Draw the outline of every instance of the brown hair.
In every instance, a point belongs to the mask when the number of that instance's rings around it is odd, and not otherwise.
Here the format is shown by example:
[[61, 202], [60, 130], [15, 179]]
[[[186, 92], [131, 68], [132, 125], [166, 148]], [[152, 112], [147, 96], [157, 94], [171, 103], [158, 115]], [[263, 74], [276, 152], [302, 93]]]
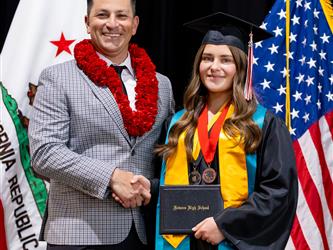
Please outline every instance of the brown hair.
[[[251, 118], [256, 109], [257, 103], [255, 95], [251, 101], [247, 101], [244, 96], [244, 90], [247, 62], [247, 57], [245, 53], [239, 49], [231, 46], [228, 46], [233, 56], [236, 67], [236, 73], [233, 80], [233, 88], [232, 101], [235, 107], [234, 114], [225, 121], [223, 128], [227, 135], [230, 139], [240, 135], [240, 140], [244, 142], [244, 148], [247, 153], [253, 153], [257, 148], [261, 140], [261, 131]], [[186, 111], [182, 117], [175, 124], [171, 129], [169, 133], [168, 144], [164, 145], [158, 145], [155, 151], [166, 159], [176, 151], [179, 136], [184, 131], [186, 131], [185, 141], [187, 158], [189, 162], [193, 160], [192, 154], [193, 138], [197, 125], [199, 116], [206, 103], [207, 97], [207, 91], [200, 78], [199, 67], [204, 49], [206, 45], [202, 45], [198, 50], [194, 60], [192, 77], [184, 95], [184, 107]]]
[[[87, 15], [89, 16], [93, 3], [93, 0], [87, 0]], [[136, 9], [136, 0], [131, 0], [131, 2], [133, 14], [135, 17]]]

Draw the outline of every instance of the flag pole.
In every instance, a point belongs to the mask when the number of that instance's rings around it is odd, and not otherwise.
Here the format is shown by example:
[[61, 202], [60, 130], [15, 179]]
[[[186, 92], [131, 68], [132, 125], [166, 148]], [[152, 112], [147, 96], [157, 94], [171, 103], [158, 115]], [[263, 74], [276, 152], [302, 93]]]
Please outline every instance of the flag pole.
[[290, 69], [289, 61], [290, 53], [290, 41], [289, 37], [290, 31], [290, 0], [286, 0], [286, 98], [285, 103], [286, 107], [285, 112], [285, 122], [288, 129], [291, 130], [290, 111], [290, 73], [289, 75]]

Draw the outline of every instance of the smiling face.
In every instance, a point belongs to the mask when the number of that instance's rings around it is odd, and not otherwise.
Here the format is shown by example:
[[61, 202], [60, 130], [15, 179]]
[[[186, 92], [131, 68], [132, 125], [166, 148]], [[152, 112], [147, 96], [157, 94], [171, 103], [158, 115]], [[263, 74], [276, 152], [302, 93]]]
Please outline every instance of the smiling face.
[[88, 34], [90, 34], [92, 42], [96, 50], [108, 58], [113, 62], [118, 64], [125, 60], [127, 55], [129, 42], [132, 36], [135, 35], [139, 22], [139, 18], [135, 15], [131, 4], [131, 0], [94, 0], [89, 14], [85, 19]]
[[207, 44], [205, 47], [201, 57], [201, 61], [199, 66], [199, 70], [200, 78], [202, 82], [205, 86], [208, 91], [208, 95], [225, 94], [231, 95], [233, 83], [233, 79], [236, 73], [236, 66], [233, 57], [232, 53], [227, 45], [219, 45]]

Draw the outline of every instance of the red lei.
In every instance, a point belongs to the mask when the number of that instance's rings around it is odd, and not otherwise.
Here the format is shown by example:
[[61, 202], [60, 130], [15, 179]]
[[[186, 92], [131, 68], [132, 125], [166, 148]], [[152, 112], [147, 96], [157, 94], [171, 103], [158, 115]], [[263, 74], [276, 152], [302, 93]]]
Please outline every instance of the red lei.
[[156, 76], [155, 66], [146, 53], [144, 49], [140, 48], [135, 44], [131, 44], [129, 47], [129, 51], [131, 58], [132, 66], [136, 75], [136, 80], [137, 84], [135, 88], [136, 96], [136, 111], [134, 111], [130, 108], [128, 97], [123, 93], [122, 84], [116, 72], [112, 67], [108, 67], [107, 63], [98, 56], [90, 40], [86, 39], [75, 45], [74, 54], [78, 66], [89, 78], [93, 82], [99, 86], [107, 86], [110, 90], [115, 98], [123, 118], [124, 125], [129, 135], [134, 137], [141, 136], [150, 130], [154, 124], [158, 109], [157, 100], [158, 102], [158, 82]]

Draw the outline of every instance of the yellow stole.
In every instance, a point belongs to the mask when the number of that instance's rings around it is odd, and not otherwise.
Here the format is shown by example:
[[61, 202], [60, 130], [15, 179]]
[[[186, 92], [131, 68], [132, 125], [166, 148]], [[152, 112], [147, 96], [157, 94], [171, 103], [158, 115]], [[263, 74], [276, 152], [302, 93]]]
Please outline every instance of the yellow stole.
[[[231, 207], [238, 207], [248, 198], [248, 179], [246, 165], [246, 154], [244, 150], [244, 146], [242, 142], [239, 143], [239, 136], [234, 139], [229, 138], [222, 129], [219, 136], [218, 146], [219, 160], [219, 174], [221, 190], [221, 195], [224, 202], [224, 208]], [[177, 148], [175, 154], [169, 157], [166, 163], [165, 185], [189, 185], [188, 169], [185, 142], [184, 142], [186, 131], [179, 136]], [[178, 246], [187, 235], [163, 235], [164, 239], [170, 243], [176, 249]], [[201, 150], [198, 138], [198, 133], [196, 130], [193, 140], [193, 156], [196, 160]], [[224, 107], [222, 107], [218, 113], [209, 121], [208, 130], [209, 130], [218, 118]], [[235, 105], [231, 104], [226, 117], [227, 120], [233, 114]]]

